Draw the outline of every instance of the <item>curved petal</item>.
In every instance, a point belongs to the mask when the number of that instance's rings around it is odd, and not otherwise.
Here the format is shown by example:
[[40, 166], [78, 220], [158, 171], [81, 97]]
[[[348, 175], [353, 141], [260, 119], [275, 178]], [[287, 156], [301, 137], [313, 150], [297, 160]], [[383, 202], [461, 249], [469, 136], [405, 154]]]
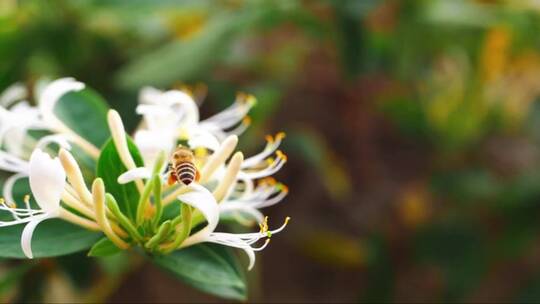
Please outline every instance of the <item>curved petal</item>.
[[56, 135], [48, 135], [41, 138], [36, 145], [36, 148], [42, 149], [46, 148], [49, 144], [53, 143], [57, 144], [62, 148], [67, 150], [71, 150], [71, 146], [68, 141], [63, 135], [59, 134], [54, 134]]
[[248, 256], [249, 262], [248, 267], [248, 271], [252, 270], [253, 266], [254, 267], [256, 259], [254, 251], [251, 247], [244, 247], [242, 248], [241, 248], [246, 254]]
[[0, 150], [0, 170], [2, 170], [17, 173], [28, 173], [29, 171], [29, 166], [28, 162], [19, 158], [15, 156]]
[[26, 98], [27, 96], [26, 88], [25, 88], [24, 84], [20, 83], [15, 83], [10, 86], [6, 89], [4, 90], [0, 96], [0, 106], [6, 107], [6, 108], [13, 104], [13, 103]]
[[200, 147], [208, 149], [214, 151], [219, 150], [220, 144], [217, 138], [209, 132], [206, 132], [199, 128], [197, 128], [190, 132], [190, 137], [188, 141], [188, 144], [191, 149], [200, 148]]
[[159, 98], [162, 93], [162, 91], [152, 87], [144, 87], [140, 90], [139, 95], [139, 103], [144, 104], [158, 104], [159, 102]]
[[145, 166], [148, 168], [153, 168], [155, 162], [161, 151], [165, 151], [166, 155], [170, 155], [174, 146], [175, 141], [174, 134], [165, 130], [161, 131], [140, 130], [135, 133], [134, 139], [136, 144], [140, 151], [144, 161]]
[[119, 184], [125, 184], [140, 179], [148, 179], [151, 177], [152, 173], [148, 168], [144, 167], [140, 167], [127, 171], [119, 176], [117, 180]]
[[147, 125], [149, 130], [163, 131], [167, 130], [170, 131], [174, 131], [178, 126], [180, 121], [180, 117], [172, 111], [170, 107], [161, 104], [157, 105], [149, 105], [144, 104], [137, 106], [136, 111], [137, 114], [143, 115], [145, 121]]
[[32, 193], [35, 198], [37, 203], [41, 209], [49, 213], [57, 211], [60, 207], [60, 201], [62, 193], [64, 190], [66, 174], [59, 159], [57, 158], [52, 159], [50, 156], [39, 149], [35, 149], [31, 156], [30, 161], [29, 180]]
[[184, 92], [176, 90], [171, 90], [163, 93], [161, 97], [163, 102], [177, 112], [181, 116], [183, 121], [187, 126], [191, 126], [197, 124], [199, 121], [199, 110], [197, 105], [195, 101], [189, 95]]
[[[241, 249], [245, 252], [248, 257], [249, 261], [248, 267], [248, 271], [254, 267], [256, 259], [255, 253], [255, 249], [248, 244], [244, 241], [235, 237], [234, 238], [234, 234], [212, 234], [209, 239], [208, 242], [224, 245]], [[268, 243], [267, 241], [261, 248], [257, 249], [258, 251], [264, 249]]]
[[35, 217], [27, 224], [23, 230], [21, 237], [21, 247], [25, 256], [32, 260], [33, 254], [31, 247], [31, 243], [33, 234], [38, 224], [45, 220], [56, 217], [56, 214], [43, 214], [45, 215]]
[[198, 209], [204, 216], [208, 223], [206, 227], [189, 237], [182, 243], [182, 247], [186, 247], [197, 243], [204, 242], [208, 239], [209, 235], [214, 231], [218, 224], [219, 220], [219, 207], [214, 197], [211, 192], [201, 185], [192, 183], [190, 186], [194, 191], [188, 192], [179, 196], [178, 199], [184, 203]]
[[220, 213], [224, 216], [230, 216], [235, 219], [241, 224], [248, 226], [252, 224], [252, 222], [244, 218], [244, 216], [248, 216], [255, 220], [258, 224], [264, 220], [264, 215], [257, 209], [250, 206], [246, 204], [239, 204], [235, 206], [223, 206], [223, 209], [220, 203]]
[[14, 204], [15, 202], [13, 196], [13, 188], [16, 182], [20, 179], [27, 177], [28, 175], [24, 173], [19, 173], [9, 177], [5, 182], [3, 188], [3, 194], [8, 204]]
[[44, 90], [41, 95], [39, 99], [39, 108], [43, 116], [43, 119], [52, 124], [56, 123], [57, 119], [54, 113], [54, 108], [59, 99], [64, 95], [72, 91], [80, 91], [86, 86], [82, 83], [77, 81], [73, 78], [61, 78], [50, 83]]
[[24, 155], [24, 147], [25, 139], [27, 132], [27, 128], [22, 126], [20, 127], [12, 127], [5, 130], [3, 138], [4, 143], [5, 147], [5, 150], [11, 154], [15, 155], [20, 156]]

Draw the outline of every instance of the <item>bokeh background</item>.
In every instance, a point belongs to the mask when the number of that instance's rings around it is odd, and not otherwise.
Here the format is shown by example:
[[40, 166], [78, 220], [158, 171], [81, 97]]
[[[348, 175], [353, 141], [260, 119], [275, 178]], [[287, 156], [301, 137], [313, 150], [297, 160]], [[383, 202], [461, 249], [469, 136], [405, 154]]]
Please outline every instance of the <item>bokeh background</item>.
[[[540, 301], [540, 105], [536, 102], [540, 93], [540, 2], [532, 0], [384, 0], [215, 0], [155, 1], [126, 0], [32, 1], [0, 0], [0, 89], [20, 80], [31, 87], [38, 79], [73, 76], [97, 90], [127, 118], [130, 129], [138, 123], [134, 110], [139, 88], [149, 84], [165, 89], [189, 85], [206, 98], [201, 108], [205, 117], [231, 104], [238, 90], [257, 95], [258, 103], [251, 113], [253, 124], [241, 139], [242, 149], [254, 153], [264, 145], [263, 135], [283, 130], [288, 134], [283, 149], [291, 160], [278, 176], [292, 191], [284, 202], [266, 210], [275, 226], [286, 216], [292, 216], [291, 224], [258, 258], [257, 268], [249, 274], [250, 302], [433, 302]], [[0, 262], [0, 301], [107, 301], [170, 302], [221, 301], [176, 281], [173, 277], [133, 256], [123, 255], [101, 260], [89, 259], [82, 253], [61, 258], [27, 262], [4, 260]]]

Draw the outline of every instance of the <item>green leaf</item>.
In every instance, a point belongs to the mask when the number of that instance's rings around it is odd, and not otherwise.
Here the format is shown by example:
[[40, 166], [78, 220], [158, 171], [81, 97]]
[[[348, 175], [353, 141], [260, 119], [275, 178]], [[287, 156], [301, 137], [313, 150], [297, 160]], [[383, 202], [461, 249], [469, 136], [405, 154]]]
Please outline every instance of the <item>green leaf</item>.
[[[122, 212], [127, 215], [130, 219], [135, 220], [137, 207], [140, 195], [134, 183], [133, 182], [122, 185], [117, 182], [117, 178], [127, 170], [123, 164], [111, 138], [105, 145], [101, 152], [98, 162], [97, 169], [97, 176], [102, 178], [107, 192], [113, 195], [117, 202]], [[143, 160], [138, 149], [129, 136], [126, 135], [129, 150], [137, 166], [142, 168], [143, 164]]]
[[108, 238], [104, 237], [96, 243], [94, 245], [90, 250], [88, 254], [88, 256], [97, 257], [103, 257], [113, 255], [122, 251], [123, 250], [119, 248], [113, 243]]
[[[72, 224], [59, 219], [52, 219], [45, 221], [38, 225], [33, 235], [32, 242], [32, 251], [35, 258], [51, 257], [64, 255], [84, 250], [92, 246], [99, 238], [101, 234], [89, 231]], [[17, 258], [26, 258], [21, 250], [20, 239], [24, 225], [15, 225], [17, 226], [6, 227], [2, 228], [0, 235], [0, 257]]]
[[71, 92], [62, 96], [55, 107], [55, 114], [68, 126], [78, 134], [98, 147], [102, 146], [109, 137], [106, 117], [108, 108], [106, 103], [103, 98], [94, 91], [87, 88], [77, 92]]
[[247, 296], [247, 290], [246, 283], [243, 271], [236, 258], [229, 248], [222, 246], [211, 244], [202, 244], [173, 252], [169, 255], [152, 257], [153, 262], [169, 271], [190, 285], [205, 292], [228, 299], [245, 300]]
[[188, 41], [173, 41], [150, 53], [138, 58], [121, 70], [117, 77], [119, 83], [122, 87], [130, 89], [134, 88], [138, 88], [144, 85], [167, 86], [179, 79], [185, 80], [194, 78], [199, 74], [209, 68], [214, 64], [225, 54], [234, 37], [234, 33], [239, 29], [239, 25], [246, 18], [246, 14], [228, 14], [224, 13], [214, 17], [197, 36]]

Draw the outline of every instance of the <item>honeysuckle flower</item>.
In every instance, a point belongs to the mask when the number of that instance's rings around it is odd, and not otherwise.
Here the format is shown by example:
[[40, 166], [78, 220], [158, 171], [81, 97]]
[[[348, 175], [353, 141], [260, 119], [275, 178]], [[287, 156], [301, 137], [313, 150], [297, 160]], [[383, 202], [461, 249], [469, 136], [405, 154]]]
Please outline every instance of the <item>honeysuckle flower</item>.
[[29, 197], [25, 198], [25, 208], [15, 208], [12, 206], [7, 206], [2, 200], [2, 205], [0, 205], [0, 210], [7, 211], [13, 216], [13, 220], [9, 221], [0, 221], [0, 227], [27, 223], [23, 231], [21, 238], [21, 246], [25, 255], [29, 258], [33, 258], [31, 247], [31, 242], [34, 231], [38, 224], [45, 220], [61, 216], [61, 208], [60, 203], [62, 192], [64, 191], [66, 174], [58, 158], [52, 158], [46, 153], [37, 148], [32, 154], [28, 166], [29, 181], [32, 194], [35, 199], [39, 209], [31, 209], [29, 202]]
[[250, 217], [260, 223], [265, 217], [259, 209], [270, 207], [282, 201], [288, 195], [288, 189], [285, 185], [278, 183], [272, 178], [263, 179], [255, 189], [247, 189], [243, 188], [241, 194], [235, 193], [220, 203], [218, 208], [223, 215], [229, 215], [244, 224], [249, 225], [251, 221], [246, 216]]
[[[249, 270], [253, 267], [255, 260], [255, 252], [265, 248], [272, 234], [280, 232], [286, 224], [276, 230], [268, 231], [265, 218], [258, 209], [274, 205], [283, 199], [288, 191], [285, 186], [267, 181], [262, 183], [254, 189], [245, 188], [241, 191], [234, 193], [239, 177], [252, 183], [254, 179], [271, 175], [282, 167], [286, 160], [283, 154], [278, 153], [278, 160], [268, 162], [267, 158], [275, 152], [284, 136], [281, 132], [275, 137], [269, 137], [267, 146], [262, 152], [245, 160], [241, 151], [234, 154], [226, 166], [225, 161], [232, 155], [239, 139], [235, 134], [227, 137], [215, 151], [201, 162], [200, 183], [194, 182], [188, 186], [181, 186], [174, 190], [164, 199], [164, 203], [169, 203], [176, 199], [200, 211], [207, 223], [204, 228], [184, 240], [178, 248], [182, 248], [204, 242], [216, 243], [241, 249], [249, 256]], [[247, 233], [239, 234], [219, 232], [215, 231], [221, 215], [226, 213], [241, 213], [249, 215], [265, 228], [257, 233]], [[151, 178], [152, 172], [148, 167], [139, 167], [127, 171], [118, 178], [118, 182], [122, 184]], [[252, 246], [261, 239], [268, 239], [260, 248]]]
[[54, 108], [61, 97], [70, 92], [76, 92], [84, 89], [86, 85], [71, 78], [62, 78], [52, 82], [45, 87], [39, 98], [38, 104], [40, 113], [43, 121], [47, 129], [56, 133], [62, 134], [70, 141], [74, 142], [91, 156], [97, 158], [99, 154], [99, 149], [72, 130], [57, 117], [54, 112]]
[[4, 90], [0, 95], [0, 106], [4, 108], [7, 108], [16, 102], [21, 101], [27, 98], [27, 94], [26, 89], [24, 85], [20, 83], [14, 83]]
[[[26, 224], [21, 235], [21, 247], [25, 255], [29, 258], [33, 258], [31, 247], [32, 236], [37, 226], [45, 220], [53, 218], [60, 218], [88, 229], [98, 231], [103, 229], [96, 220], [100, 218], [94, 209], [95, 201], [85, 184], [79, 167], [73, 157], [67, 150], [61, 149], [58, 157], [52, 157], [37, 147], [32, 153], [29, 162], [26, 163], [22, 160], [18, 160], [17, 167], [21, 172], [17, 174], [21, 177], [28, 177], [30, 186], [31, 194], [34, 198], [38, 207], [37, 209], [32, 208], [30, 202], [30, 195], [25, 196], [23, 208], [13, 201], [11, 190], [4, 189], [4, 194], [6, 198], [10, 197], [8, 201], [0, 200], [0, 211], [11, 214], [12, 220], [0, 220], [0, 227], [22, 224]], [[125, 232], [114, 223], [107, 223], [114, 228], [114, 235], [120, 234], [125, 236]], [[10, 183], [12, 188], [14, 182], [8, 179], [3, 187]], [[70, 209], [64, 208], [62, 203]], [[69, 182], [66, 182], [66, 176]]]
[[[2, 170], [13, 174], [6, 179], [3, 186], [3, 194], [8, 204], [14, 204], [14, 198], [13, 200], [12, 190], [16, 182], [20, 179], [28, 177], [30, 171], [30, 167], [28, 161], [11, 153], [0, 150], [0, 170]], [[68, 150], [70, 147], [69, 143], [64, 138], [59, 135], [49, 135], [40, 139], [36, 145], [36, 148], [40, 149], [44, 149], [51, 143], [55, 143]]]
[[[112, 140], [102, 152], [98, 149], [68, 127], [54, 112], [55, 106], [64, 94], [84, 89], [85, 85], [71, 78], [64, 78], [50, 83], [40, 92], [38, 108], [22, 102], [6, 111], [8, 131], [3, 131], [0, 118], [0, 135], [14, 129], [21, 133], [9, 138], [28, 137], [25, 132], [32, 128], [40, 128], [51, 133], [23, 147], [32, 149], [30, 159], [23, 153], [0, 150], [0, 169], [14, 173], [4, 184], [5, 201], [1, 200], [0, 211], [11, 215], [12, 219], [0, 221], [0, 227], [24, 224], [20, 245], [28, 259], [33, 257], [31, 242], [36, 227], [47, 219], [58, 218], [91, 230], [101, 232], [117, 247], [121, 249], [138, 246], [153, 254], [165, 254], [201, 243], [214, 243], [241, 249], [248, 255], [250, 270], [255, 262], [255, 253], [268, 245], [271, 236], [283, 230], [289, 219], [278, 229], [269, 230], [267, 220], [259, 209], [276, 204], [287, 195], [287, 188], [269, 177], [280, 169], [286, 161], [286, 157], [278, 148], [283, 138], [283, 133], [268, 137], [266, 147], [261, 152], [246, 159], [241, 151], [235, 151], [239, 140], [237, 135], [247, 126], [246, 116], [254, 101], [253, 96], [239, 95], [236, 102], [224, 111], [205, 120], [200, 120], [198, 106], [189, 94], [175, 90], [163, 92], [149, 87], [143, 90], [137, 112], [143, 116], [143, 122], [134, 134], [134, 141], [143, 158], [143, 166], [138, 167], [120, 115], [115, 110], [109, 110], [107, 120]], [[167, 160], [179, 142], [194, 150], [194, 164], [200, 172], [200, 178], [187, 186], [179, 182], [173, 185], [164, 185], [167, 175]], [[77, 161], [69, 151], [70, 143], [80, 147], [96, 160], [100, 153], [98, 167], [114, 153], [121, 163], [127, 170], [118, 177], [118, 171], [98, 173], [104, 177], [85, 180]], [[219, 223], [228, 215], [246, 225], [246, 217], [259, 223], [260, 231], [251, 233], [231, 233], [215, 231]], [[23, 199], [24, 205], [15, 201], [11, 191], [19, 178], [29, 178], [30, 194]], [[122, 210], [109, 190], [133, 182], [136, 186], [135, 194], [122, 194]], [[172, 219], [162, 219], [163, 208], [172, 203], [181, 203], [181, 212]], [[14, 118], [25, 111], [32, 115], [31, 124], [23, 125]], [[57, 153], [49, 145], [56, 143], [60, 148]], [[36, 205], [30, 204], [30, 196], [35, 199]], [[131, 202], [126, 197], [136, 198], [137, 202]], [[13, 93], [11, 98], [21, 98]]]
[[[219, 206], [214, 196], [205, 188], [196, 184], [188, 186], [194, 190], [181, 195], [177, 198], [187, 204], [201, 211], [208, 224], [201, 230], [187, 238], [182, 244], [180, 248], [183, 248], [204, 242], [215, 243], [241, 249], [246, 253], [249, 259], [248, 271], [253, 268], [255, 261], [255, 252], [262, 250], [268, 245], [271, 236], [283, 230], [290, 219], [286, 218], [285, 223], [280, 227], [274, 230], [268, 230], [267, 219], [261, 221], [261, 231], [254, 233], [234, 233], [214, 232], [219, 222], [220, 214]], [[264, 244], [259, 247], [253, 247], [253, 245], [264, 238], [265, 240]]]
[[39, 112], [37, 108], [31, 106], [26, 102], [20, 102], [8, 110], [0, 106], [0, 144], [4, 144], [7, 151], [16, 155], [23, 155], [23, 146], [28, 130], [43, 129], [44, 126], [39, 117]]
[[[61, 97], [70, 92], [75, 92], [83, 89], [85, 85], [71, 78], [63, 78], [52, 82], [48, 82], [41, 80], [37, 83], [34, 89], [34, 93], [37, 97], [38, 106], [32, 106], [26, 99], [28, 96], [26, 88], [21, 84], [15, 84], [9, 87], [0, 97], [0, 144], [8, 153], [18, 156], [28, 156], [35, 146], [37, 140], [28, 136], [28, 131], [33, 130], [42, 130], [50, 132], [52, 137], [48, 137], [44, 139], [47, 145], [51, 138], [58, 143], [62, 142], [62, 146], [67, 146], [67, 141], [71, 141], [79, 146], [91, 156], [97, 158], [99, 150], [94, 146], [64, 124], [55, 114], [54, 109]], [[45, 144], [38, 140], [38, 147]]]
[[213, 150], [217, 149], [219, 142], [224, 140], [230, 135], [240, 135], [249, 125], [251, 121], [247, 117], [248, 112], [255, 103], [255, 99], [252, 95], [238, 94], [236, 101], [228, 108], [221, 112], [204, 120], [200, 120], [200, 116], [197, 104], [187, 93], [177, 90], [173, 90], [164, 92], [149, 87], [141, 90], [140, 97], [141, 104], [137, 108], [137, 113], [143, 115], [144, 119], [150, 130], [154, 130], [158, 129], [167, 132], [166, 130], [173, 130], [175, 135], [188, 139], [191, 148], [200, 147], [204, 147]]

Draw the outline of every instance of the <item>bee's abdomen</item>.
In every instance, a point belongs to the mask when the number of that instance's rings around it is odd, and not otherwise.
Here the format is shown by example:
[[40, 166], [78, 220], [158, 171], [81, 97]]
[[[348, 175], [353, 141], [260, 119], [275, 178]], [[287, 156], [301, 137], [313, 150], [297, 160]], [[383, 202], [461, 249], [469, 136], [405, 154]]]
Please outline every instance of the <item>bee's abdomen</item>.
[[177, 179], [178, 180], [182, 182], [183, 184], [188, 185], [192, 183], [195, 178], [196, 174], [196, 169], [193, 163], [191, 162], [184, 162], [177, 164], [175, 167], [175, 172]]

